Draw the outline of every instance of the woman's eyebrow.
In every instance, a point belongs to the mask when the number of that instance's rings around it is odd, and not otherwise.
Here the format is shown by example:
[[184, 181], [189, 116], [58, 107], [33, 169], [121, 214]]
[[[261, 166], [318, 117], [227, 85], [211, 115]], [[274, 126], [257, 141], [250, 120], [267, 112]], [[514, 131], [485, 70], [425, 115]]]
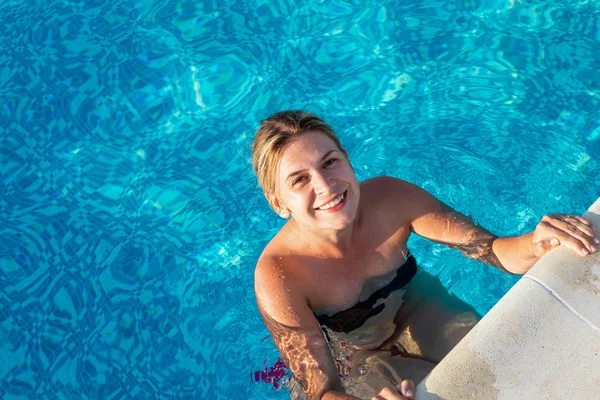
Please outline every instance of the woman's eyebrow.
[[[297, 171], [296, 171], [289, 174], [288, 175], [285, 180], [286, 181], [287, 181], [291, 178], [302, 173], [306, 171], [305, 169]], [[328, 156], [337, 151], [338, 150], [332, 149], [325, 153], [318, 162], [320, 163], [321, 162], [328, 157]]]

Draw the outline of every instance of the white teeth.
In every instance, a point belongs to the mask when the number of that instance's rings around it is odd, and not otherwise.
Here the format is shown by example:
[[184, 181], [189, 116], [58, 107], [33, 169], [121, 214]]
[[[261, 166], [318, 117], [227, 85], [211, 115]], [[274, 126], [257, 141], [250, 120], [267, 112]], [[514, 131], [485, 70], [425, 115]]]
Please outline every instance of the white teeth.
[[322, 210], [326, 210], [335, 206], [339, 204], [344, 198], [344, 194], [342, 194], [342, 195], [330, 202], [323, 206], [318, 208], [318, 209]]

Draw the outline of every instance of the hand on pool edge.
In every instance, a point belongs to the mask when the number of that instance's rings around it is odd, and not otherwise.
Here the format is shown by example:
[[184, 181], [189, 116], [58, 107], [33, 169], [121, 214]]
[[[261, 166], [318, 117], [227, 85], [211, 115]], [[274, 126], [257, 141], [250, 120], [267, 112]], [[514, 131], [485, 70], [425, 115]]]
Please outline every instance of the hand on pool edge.
[[550, 214], [543, 217], [532, 233], [532, 251], [537, 258], [541, 257], [550, 250], [560, 245], [565, 245], [579, 255], [586, 256], [594, 253], [597, 251], [600, 240], [595, 226], [586, 218], [570, 214]]
[[395, 390], [391, 389], [387, 387], [381, 390], [379, 394], [370, 400], [412, 400], [413, 398], [415, 389], [413, 381], [409, 380], [403, 380], [402, 383], [396, 386]]

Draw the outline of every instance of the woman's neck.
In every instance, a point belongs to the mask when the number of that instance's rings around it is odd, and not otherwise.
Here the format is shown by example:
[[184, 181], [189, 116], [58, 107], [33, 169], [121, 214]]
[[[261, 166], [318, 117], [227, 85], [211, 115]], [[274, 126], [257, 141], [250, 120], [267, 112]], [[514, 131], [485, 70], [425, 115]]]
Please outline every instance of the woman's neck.
[[336, 258], [340, 258], [345, 257], [351, 254], [353, 249], [356, 248], [355, 243], [360, 225], [360, 220], [358, 212], [356, 216], [351, 224], [340, 230], [317, 228], [309, 226], [301, 226], [292, 218], [288, 223], [289, 230], [295, 241], [297, 246], [302, 246], [305, 250], [307, 245], [320, 255], [325, 255]]

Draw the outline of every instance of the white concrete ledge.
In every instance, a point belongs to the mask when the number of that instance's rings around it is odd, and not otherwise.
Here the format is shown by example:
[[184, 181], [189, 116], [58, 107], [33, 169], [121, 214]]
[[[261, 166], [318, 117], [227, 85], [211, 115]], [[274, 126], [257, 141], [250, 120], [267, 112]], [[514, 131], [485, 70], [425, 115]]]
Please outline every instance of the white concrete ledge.
[[[560, 245], [540, 259], [534, 266], [488, 313], [476, 326], [418, 386], [415, 395], [416, 400], [433, 399], [551, 399], [558, 398], [581, 399], [600, 399], [600, 252], [587, 257], [580, 257]], [[600, 198], [583, 215], [593, 222], [600, 232]]]

